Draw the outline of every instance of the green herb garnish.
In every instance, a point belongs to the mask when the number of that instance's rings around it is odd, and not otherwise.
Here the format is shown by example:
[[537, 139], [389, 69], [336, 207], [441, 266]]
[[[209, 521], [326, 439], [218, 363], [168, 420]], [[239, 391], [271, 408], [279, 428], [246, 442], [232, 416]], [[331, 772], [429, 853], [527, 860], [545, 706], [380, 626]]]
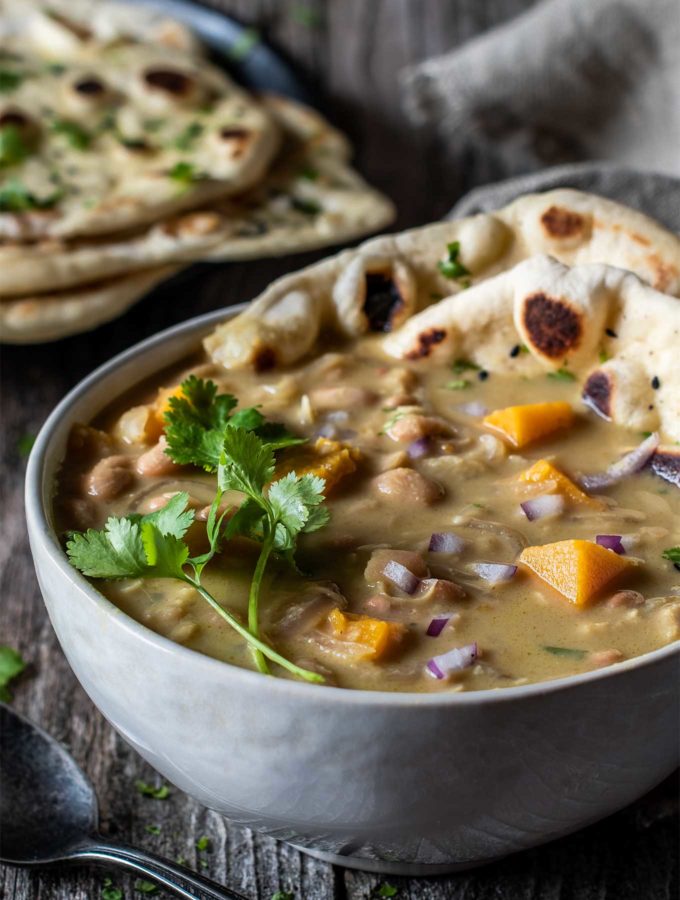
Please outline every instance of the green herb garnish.
[[160, 835], [161, 831], [160, 826], [154, 824], [150, 824], [145, 826], [145, 831], [150, 834], [156, 836]]
[[123, 900], [124, 895], [122, 890], [113, 886], [113, 882], [111, 878], [105, 878], [103, 882], [101, 894], [102, 900]]
[[196, 842], [196, 849], [200, 852], [208, 852], [211, 848], [211, 841], [208, 836], [202, 835]]
[[[141, 780], [137, 780], [135, 783], [135, 788], [142, 796], [163, 801], [169, 797], [169, 787], [165, 784], [158, 786], [152, 785]], [[102, 532], [95, 532], [101, 536]], [[160, 512], [164, 512], [164, 510], [160, 510]]]
[[158, 886], [154, 883], [150, 881], [143, 879], [137, 879], [134, 883], [134, 891], [145, 894], [152, 894], [158, 892]]
[[298, 173], [299, 177], [309, 181], [316, 181], [319, 176], [319, 171], [311, 165], [306, 165], [300, 169]]
[[565, 368], [560, 368], [560, 369], [547, 373], [547, 377], [553, 380], [560, 381], [568, 382], [572, 382], [576, 380], [576, 376]]
[[0, 187], [0, 212], [22, 212], [31, 210], [51, 208], [60, 198], [62, 194], [59, 190], [45, 198], [37, 198], [19, 179], [10, 179]]
[[17, 89], [21, 83], [24, 76], [16, 72], [5, 69], [0, 69], [0, 93], [9, 93]]
[[260, 35], [257, 30], [250, 28], [244, 29], [236, 40], [228, 50], [227, 55], [235, 62], [241, 61], [247, 57], [253, 49], [260, 41]]
[[580, 659], [586, 655], [586, 651], [579, 649], [556, 646], [543, 646], [542, 648], [544, 651], [556, 656], [571, 657], [571, 658]]
[[31, 151], [27, 145], [22, 135], [21, 130], [15, 125], [9, 124], [0, 128], [0, 166], [5, 167], [16, 165], [22, 162], [30, 155]]
[[604, 348], [600, 348], [598, 355], [599, 363], [605, 363], [611, 358], [608, 352]]
[[296, 4], [291, 10], [291, 18], [296, 22], [308, 28], [316, 28], [320, 26], [322, 19], [320, 12], [316, 9], [300, 4]]
[[668, 548], [662, 552], [662, 557], [667, 560], [671, 562], [675, 565], [680, 565], [680, 546]]
[[168, 177], [183, 184], [189, 184], [194, 181], [199, 180], [200, 176], [197, 172], [194, 165], [185, 161], [180, 161], [173, 166], [168, 173]]
[[385, 882], [378, 888], [376, 892], [376, 896], [383, 898], [391, 898], [395, 897], [398, 893], [398, 889], [394, 886], [389, 883]]
[[12, 698], [8, 687], [11, 681], [20, 675], [26, 667], [26, 664], [19, 652], [6, 645], [0, 645], [0, 700], [3, 702], [10, 702]]
[[[183, 538], [195, 519], [193, 510], [188, 509], [189, 494], [177, 493], [161, 510], [142, 516], [135, 514], [122, 518], [110, 517], [103, 529], [71, 534], [66, 550], [72, 564], [88, 577], [109, 579], [126, 578], [172, 578], [189, 585], [250, 645], [259, 671], [269, 672], [267, 658], [307, 681], [323, 682], [323, 677], [289, 662], [259, 637], [258, 605], [262, 579], [270, 556], [274, 553], [293, 565], [298, 534], [316, 531], [328, 522], [328, 512], [322, 507], [324, 480], [316, 476], [289, 474], [274, 482], [275, 452], [282, 447], [303, 442], [275, 424], [265, 422], [261, 414], [253, 408], [233, 412], [237, 402], [232, 395], [218, 395], [216, 384], [193, 377], [182, 383], [182, 396], [171, 398], [166, 419], [167, 454], [177, 463], [192, 464], [213, 472], [217, 468], [217, 491], [206, 523], [209, 551], [193, 558]], [[262, 545], [250, 586], [247, 628], [212, 596], [201, 582], [202, 571], [219, 550], [222, 541], [240, 534]], [[231, 490], [243, 493], [246, 498], [225, 525], [227, 510], [220, 511], [224, 493]]]
[[467, 371], [480, 371], [480, 366], [466, 359], [458, 359], [452, 364], [451, 369], [454, 374], [461, 374]]
[[471, 383], [468, 379], [459, 379], [451, 381], [446, 384], [446, 388], [450, 390], [461, 390], [470, 387]]
[[64, 137], [71, 147], [80, 151], [84, 151], [90, 146], [92, 139], [91, 134], [78, 124], [69, 120], [57, 119], [52, 124], [52, 130], [54, 134]]
[[26, 434], [17, 439], [17, 453], [23, 458], [27, 458], [29, 455], [36, 439], [36, 435]]
[[196, 140], [200, 137], [204, 130], [204, 125], [194, 120], [187, 125], [175, 140], [174, 145], [176, 148], [184, 151], [189, 150]]
[[273, 894], [271, 896], [271, 900], [294, 900], [295, 896], [293, 892], [278, 890]]
[[459, 261], [460, 249], [460, 241], [455, 241], [447, 244], [447, 256], [445, 260], [438, 262], [437, 266], [442, 275], [447, 278], [453, 280], [458, 279], [471, 274], [469, 270]]

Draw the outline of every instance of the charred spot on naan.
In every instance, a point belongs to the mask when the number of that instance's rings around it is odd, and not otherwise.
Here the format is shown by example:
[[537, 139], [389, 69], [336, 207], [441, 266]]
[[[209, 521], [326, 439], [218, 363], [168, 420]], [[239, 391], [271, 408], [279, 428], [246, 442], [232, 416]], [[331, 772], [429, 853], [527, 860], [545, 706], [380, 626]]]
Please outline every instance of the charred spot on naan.
[[521, 316], [527, 339], [538, 352], [552, 360], [559, 360], [579, 346], [583, 331], [582, 315], [565, 299], [552, 297], [543, 292], [538, 292], [524, 298]]
[[652, 471], [659, 477], [679, 488], [680, 488], [680, 449], [670, 448], [660, 448], [654, 455], [649, 464]]
[[365, 297], [362, 309], [368, 320], [371, 332], [388, 332], [392, 330], [396, 316], [404, 308], [404, 300], [394, 279], [387, 272], [365, 272]]
[[596, 413], [607, 420], [611, 420], [611, 405], [613, 386], [612, 381], [608, 373], [601, 370], [596, 370], [589, 375], [584, 385], [582, 393], [582, 399], [585, 405], [591, 409]]
[[252, 362], [256, 372], [260, 373], [272, 370], [277, 366], [277, 355], [274, 348], [263, 344], [255, 349]]
[[248, 144], [252, 139], [252, 133], [246, 128], [234, 126], [228, 126], [223, 128], [219, 132], [219, 138], [222, 145], [229, 151], [231, 158], [237, 159], [244, 154]]
[[433, 327], [419, 334], [417, 338], [417, 346], [405, 354], [405, 358], [413, 360], [422, 359], [429, 356], [433, 347], [445, 340], [447, 334], [445, 329], [437, 328]]
[[541, 222], [545, 231], [549, 237], [558, 239], [580, 237], [584, 238], [588, 230], [588, 222], [582, 214], [566, 208], [552, 205], [541, 215]]

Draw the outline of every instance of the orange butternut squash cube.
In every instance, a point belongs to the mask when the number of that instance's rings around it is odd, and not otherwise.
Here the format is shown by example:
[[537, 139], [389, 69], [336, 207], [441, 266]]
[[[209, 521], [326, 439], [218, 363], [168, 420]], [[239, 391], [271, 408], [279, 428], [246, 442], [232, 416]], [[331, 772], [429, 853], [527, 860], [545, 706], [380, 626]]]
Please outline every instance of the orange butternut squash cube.
[[607, 586], [635, 566], [633, 562], [591, 541], [573, 539], [540, 546], [533, 546], [525, 548], [520, 555], [519, 562], [541, 579], [577, 606], [586, 606]]
[[574, 420], [574, 413], [570, 404], [566, 402], [556, 401], [514, 406], [496, 410], [483, 418], [483, 424], [500, 434], [515, 448], [520, 448], [549, 435], [556, 431], [570, 426]]
[[560, 494], [573, 503], [600, 507], [602, 504], [582, 491], [571, 479], [562, 472], [551, 462], [541, 458], [530, 467], [519, 475], [519, 480], [528, 484], [534, 484], [541, 488], [541, 493], [555, 493]]
[[276, 468], [277, 479], [293, 471], [299, 476], [310, 474], [323, 478], [325, 482], [324, 492], [326, 496], [334, 489], [340, 480], [356, 471], [361, 454], [356, 448], [320, 436], [315, 443], [296, 446], [284, 451]]
[[399, 623], [389, 622], [363, 615], [346, 613], [337, 608], [329, 613], [328, 619], [335, 637], [362, 646], [358, 659], [377, 660], [388, 655], [400, 642], [405, 632], [405, 626]]
[[169, 401], [171, 397], [178, 397], [182, 396], [182, 392], [181, 385], [177, 385], [171, 388], [160, 388], [156, 399], [149, 407], [149, 413], [145, 428], [145, 434], [146, 440], [150, 443], [156, 443], [165, 430], [165, 415], [170, 409]]

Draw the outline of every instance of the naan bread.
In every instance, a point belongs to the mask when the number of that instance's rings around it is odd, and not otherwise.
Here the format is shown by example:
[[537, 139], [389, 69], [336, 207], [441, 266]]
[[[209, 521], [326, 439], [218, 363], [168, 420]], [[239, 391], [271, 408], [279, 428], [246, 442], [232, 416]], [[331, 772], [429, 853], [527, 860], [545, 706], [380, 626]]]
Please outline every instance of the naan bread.
[[[378, 238], [275, 282], [240, 316], [218, 327], [203, 343], [212, 359], [228, 369], [251, 366], [258, 370], [291, 363], [310, 352], [324, 330], [354, 337], [370, 332], [388, 332], [383, 349], [389, 355], [425, 365], [429, 358], [468, 358], [487, 370], [532, 375], [565, 367], [584, 382], [584, 400], [606, 418], [640, 431], [662, 430], [671, 440], [680, 440], [680, 254], [680, 240], [654, 223], [616, 204], [576, 192], [560, 191], [524, 198], [496, 214], [437, 224], [395, 236]], [[463, 268], [452, 281], [445, 278], [437, 266], [446, 259], [441, 248], [458, 241]], [[637, 268], [636, 274], [592, 260], [605, 254], [616, 264]], [[554, 241], [551, 257], [540, 252], [545, 241]], [[588, 227], [579, 227], [577, 237], [574, 225], [588, 215]], [[650, 285], [645, 279], [666, 288], [666, 294]], [[536, 231], [537, 221], [546, 233]]]
[[8, 244], [0, 248], [0, 296], [19, 296], [25, 293], [66, 288], [89, 281], [172, 262], [185, 262], [195, 260], [242, 260], [300, 252], [345, 241], [385, 227], [394, 217], [394, 207], [386, 198], [368, 186], [348, 164], [350, 147], [346, 139], [318, 114], [290, 100], [271, 96], [262, 101], [280, 126], [285, 139], [280, 153], [265, 180], [251, 191], [166, 220], [141, 233], [117, 239], [46, 240], [29, 245]]
[[[133, 33], [120, 34], [113, 28], [105, 41], [94, 31], [51, 10], [49, 5], [29, 3], [11, 40], [3, 40], [3, 89], [0, 105], [0, 156], [3, 164], [0, 185], [0, 236], [16, 240], [111, 233], [151, 222], [218, 197], [244, 191], [263, 177], [278, 147], [279, 132], [271, 116], [253, 98], [197, 52], [193, 45], [184, 51], [173, 42], [146, 42]], [[106, 22], [106, 11], [96, 15], [93, 22]]]
[[[325, 327], [354, 337], [368, 331], [392, 331], [417, 311], [450, 294], [456, 294], [491, 277], [536, 254], [548, 254], [568, 264], [604, 263], [631, 270], [658, 290], [680, 296], [680, 238], [647, 217], [621, 205], [594, 195], [566, 189], [526, 196], [494, 214], [482, 214], [455, 221], [443, 222], [393, 235], [374, 238], [357, 247], [275, 281], [240, 317], [223, 325], [205, 343], [214, 360], [229, 368], [252, 365], [256, 367], [292, 362], [308, 351]], [[459, 260], [470, 273], [450, 280], [439, 269], [454, 241], [459, 245]]]
[[168, 278], [178, 270], [173, 267], [162, 267], [108, 280], [63, 292], [42, 294], [17, 300], [0, 300], [0, 342], [18, 344], [47, 342], [92, 329], [117, 317], [159, 283]]

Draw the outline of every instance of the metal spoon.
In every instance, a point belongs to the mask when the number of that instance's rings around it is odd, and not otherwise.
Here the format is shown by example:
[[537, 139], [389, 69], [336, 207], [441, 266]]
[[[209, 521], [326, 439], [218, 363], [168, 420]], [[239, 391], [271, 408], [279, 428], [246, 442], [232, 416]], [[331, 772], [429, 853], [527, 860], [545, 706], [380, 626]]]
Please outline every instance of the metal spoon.
[[224, 888], [188, 869], [148, 852], [104, 839], [98, 832], [98, 806], [94, 789], [68, 752], [50, 736], [4, 704], [0, 705], [0, 862], [23, 866], [53, 865], [60, 863], [91, 863], [106, 866], [117, 866], [153, 881], [185, 900], [247, 900], [242, 894]]

